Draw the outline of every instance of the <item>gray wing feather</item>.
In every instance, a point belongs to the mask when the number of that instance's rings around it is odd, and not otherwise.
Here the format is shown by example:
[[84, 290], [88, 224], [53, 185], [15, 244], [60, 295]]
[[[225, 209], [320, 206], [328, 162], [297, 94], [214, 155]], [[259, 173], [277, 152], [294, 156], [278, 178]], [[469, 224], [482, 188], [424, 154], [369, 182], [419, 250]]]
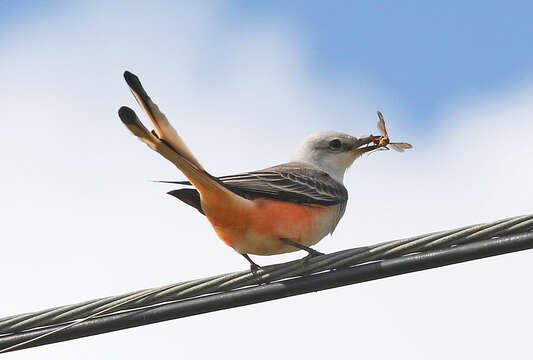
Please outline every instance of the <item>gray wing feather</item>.
[[263, 170], [228, 176], [218, 177], [222, 184], [232, 191], [248, 199], [263, 198], [270, 198], [278, 200], [307, 204], [334, 205], [346, 203], [348, 196], [346, 188], [323, 171], [298, 163], [288, 163], [269, 168]]
[[346, 209], [347, 202], [343, 202], [338, 208], [338, 209], [335, 220], [332, 224], [332, 225], [329, 232], [330, 234], [334, 234], [333, 233], [340, 220], [343, 216]]

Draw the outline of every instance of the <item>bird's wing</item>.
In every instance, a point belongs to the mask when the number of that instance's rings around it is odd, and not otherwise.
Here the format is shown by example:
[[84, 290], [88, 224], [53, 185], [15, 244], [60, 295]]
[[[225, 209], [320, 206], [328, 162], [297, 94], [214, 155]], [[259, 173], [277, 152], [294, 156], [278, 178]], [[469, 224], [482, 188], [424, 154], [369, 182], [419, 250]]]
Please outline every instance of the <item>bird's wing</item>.
[[329, 206], [347, 202], [348, 195], [346, 188], [340, 183], [333, 179], [326, 173], [320, 170], [304, 165], [300, 165], [296, 163], [289, 163], [257, 171], [234, 175], [219, 177], [219, 180], [230, 190], [248, 199], [264, 198], [306, 204], [312, 204]]
[[[329, 206], [339, 204], [346, 203], [348, 196], [347, 190], [342, 184], [330, 177], [327, 173], [300, 163], [288, 163], [261, 170], [218, 177], [219, 182], [233, 192], [243, 197], [251, 200], [259, 198], [263, 198], [304, 204]], [[190, 185], [189, 181], [162, 181], [184, 185]]]

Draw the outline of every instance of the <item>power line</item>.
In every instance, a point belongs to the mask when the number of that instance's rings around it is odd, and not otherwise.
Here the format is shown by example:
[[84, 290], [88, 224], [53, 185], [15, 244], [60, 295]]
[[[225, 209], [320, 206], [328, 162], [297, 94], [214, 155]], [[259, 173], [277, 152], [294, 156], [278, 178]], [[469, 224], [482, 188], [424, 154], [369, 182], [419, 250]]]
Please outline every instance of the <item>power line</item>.
[[94, 300], [79, 304], [60, 307], [34, 313], [11, 316], [0, 320], [0, 349], [11, 350], [11, 346], [45, 335], [52, 331], [56, 332], [13, 349], [19, 349], [88, 336], [188, 316], [266, 301], [416, 271], [527, 249], [533, 247], [533, 214], [493, 222], [387, 242], [367, 247], [347, 250], [314, 258], [304, 262], [300, 260], [266, 267], [255, 274], [245, 271], [178, 283], [159, 288], [140, 291], [120, 296]]

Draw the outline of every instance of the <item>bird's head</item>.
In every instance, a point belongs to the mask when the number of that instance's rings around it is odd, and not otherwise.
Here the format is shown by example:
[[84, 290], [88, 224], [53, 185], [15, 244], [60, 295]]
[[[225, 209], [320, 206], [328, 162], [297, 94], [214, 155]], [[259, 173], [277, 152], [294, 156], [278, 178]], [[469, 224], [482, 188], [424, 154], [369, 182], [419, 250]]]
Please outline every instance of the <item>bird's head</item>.
[[304, 140], [298, 147], [290, 160], [309, 164], [326, 172], [333, 178], [342, 183], [346, 169], [351, 166], [354, 160], [366, 152], [376, 149], [375, 145], [365, 146], [372, 142], [371, 137], [356, 137], [343, 133], [331, 131], [323, 131], [311, 135]]

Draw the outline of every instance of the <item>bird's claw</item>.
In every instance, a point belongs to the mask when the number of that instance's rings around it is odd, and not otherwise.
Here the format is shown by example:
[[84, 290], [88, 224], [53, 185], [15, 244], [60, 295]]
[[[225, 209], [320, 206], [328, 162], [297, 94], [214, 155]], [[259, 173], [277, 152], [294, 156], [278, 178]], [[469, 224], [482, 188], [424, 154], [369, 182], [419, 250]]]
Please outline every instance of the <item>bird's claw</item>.
[[250, 264], [250, 270], [254, 275], [258, 275], [258, 271], [262, 268], [258, 265], [256, 264]]

